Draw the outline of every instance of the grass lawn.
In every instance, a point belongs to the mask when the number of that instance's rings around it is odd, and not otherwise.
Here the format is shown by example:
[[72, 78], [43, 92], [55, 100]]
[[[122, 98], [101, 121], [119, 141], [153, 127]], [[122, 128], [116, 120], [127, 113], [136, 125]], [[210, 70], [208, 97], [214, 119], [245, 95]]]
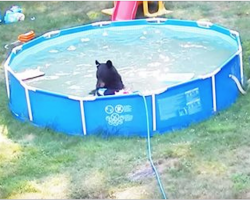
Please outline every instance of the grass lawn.
[[[46, 129], [35, 127], [29, 124], [18, 121], [9, 111], [4, 79], [3, 65], [0, 69], [0, 198], [31, 199], [92, 198], [139, 199], [144, 198], [151, 199], [162, 198], [158, 185], [147, 158], [147, 143], [145, 138], [103, 138], [95, 136], [87, 137], [72, 137]], [[202, 198], [218, 199], [223, 198], [250, 198], [250, 145], [250, 93], [240, 97], [232, 107], [201, 123], [193, 125], [187, 129], [169, 134], [157, 135], [152, 138], [152, 156], [168, 197], [185, 199]], [[34, 30], [38, 36], [50, 31], [85, 24], [92, 22], [111, 19], [110, 17], [101, 13], [101, 9], [113, 7], [113, 2], [27, 2], [8, 2], [0, 1], [0, 10], [2, 14], [10, 6], [15, 4], [21, 6], [26, 17], [25, 21], [6, 25], [0, 24], [0, 62], [3, 63], [7, 57], [8, 51], [3, 46], [16, 40], [19, 34]], [[250, 34], [250, 2], [165, 2], [166, 8], [174, 12], [165, 16], [171, 18], [193, 20], [205, 19], [239, 32], [242, 40], [245, 75], [249, 78]], [[143, 17], [140, 9], [137, 18]], [[34, 16], [36, 20], [31, 20]]]

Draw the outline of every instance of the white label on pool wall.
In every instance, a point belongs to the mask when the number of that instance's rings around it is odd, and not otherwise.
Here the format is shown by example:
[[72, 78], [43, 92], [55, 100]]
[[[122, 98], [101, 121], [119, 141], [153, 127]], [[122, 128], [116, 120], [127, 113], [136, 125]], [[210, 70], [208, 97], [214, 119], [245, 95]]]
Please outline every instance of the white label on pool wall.
[[161, 120], [167, 120], [171, 118], [180, 117], [188, 115], [191, 115], [200, 112], [202, 109], [201, 101], [200, 99], [199, 88], [195, 88], [195, 89], [190, 90], [180, 94], [174, 95], [173, 96], [161, 99], [158, 100], [160, 119]]
[[114, 105], [116, 106], [109, 105], [105, 107], [105, 111], [107, 115], [106, 117], [106, 121], [107, 121], [109, 125], [114, 126], [122, 125], [125, 122], [129, 122], [133, 120], [133, 116], [134, 115], [128, 114], [132, 112], [132, 106], [130, 105], [122, 105], [118, 104], [120, 105]]

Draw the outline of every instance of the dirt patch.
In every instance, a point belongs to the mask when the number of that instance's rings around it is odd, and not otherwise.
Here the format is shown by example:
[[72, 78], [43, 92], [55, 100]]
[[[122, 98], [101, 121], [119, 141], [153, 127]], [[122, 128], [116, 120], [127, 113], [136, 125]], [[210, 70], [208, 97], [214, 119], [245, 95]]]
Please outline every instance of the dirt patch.
[[[145, 179], [151, 177], [153, 177], [155, 174], [153, 170], [149, 161], [145, 164], [145, 165], [137, 167], [133, 172], [128, 175], [129, 179], [132, 181], [137, 181]], [[155, 161], [154, 164], [159, 174], [164, 172], [164, 171], [178, 167], [179, 163], [179, 159], [177, 158], [166, 158], [164, 159], [160, 159]]]
[[133, 181], [136, 181], [141, 180], [146, 178], [151, 177], [155, 174], [154, 173], [151, 166], [149, 162], [146, 165], [142, 166], [141, 166], [131, 173], [129, 175], [129, 179]]

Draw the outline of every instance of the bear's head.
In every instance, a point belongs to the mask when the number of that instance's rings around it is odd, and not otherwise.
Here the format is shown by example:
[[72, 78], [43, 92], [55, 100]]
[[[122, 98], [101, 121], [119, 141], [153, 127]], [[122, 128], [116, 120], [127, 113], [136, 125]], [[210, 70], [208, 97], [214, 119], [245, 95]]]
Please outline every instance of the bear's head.
[[100, 63], [96, 60], [95, 62], [97, 67], [96, 75], [97, 81], [96, 85], [96, 89], [103, 88], [105, 88], [110, 91], [110, 94], [113, 94], [118, 91], [124, 89], [124, 87], [121, 76], [113, 65], [111, 61], [109, 60], [105, 63]]

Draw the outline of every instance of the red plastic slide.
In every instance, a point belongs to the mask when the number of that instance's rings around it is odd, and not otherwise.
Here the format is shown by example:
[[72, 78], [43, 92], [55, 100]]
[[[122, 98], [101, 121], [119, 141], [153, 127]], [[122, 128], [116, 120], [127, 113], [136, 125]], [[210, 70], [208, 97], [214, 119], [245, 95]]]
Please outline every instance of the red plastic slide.
[[138, 1], [117, 1], [115, 5], [111, 20], [114, 21], [126, 20], [130, 20], [135, 18], [138, 6]]

